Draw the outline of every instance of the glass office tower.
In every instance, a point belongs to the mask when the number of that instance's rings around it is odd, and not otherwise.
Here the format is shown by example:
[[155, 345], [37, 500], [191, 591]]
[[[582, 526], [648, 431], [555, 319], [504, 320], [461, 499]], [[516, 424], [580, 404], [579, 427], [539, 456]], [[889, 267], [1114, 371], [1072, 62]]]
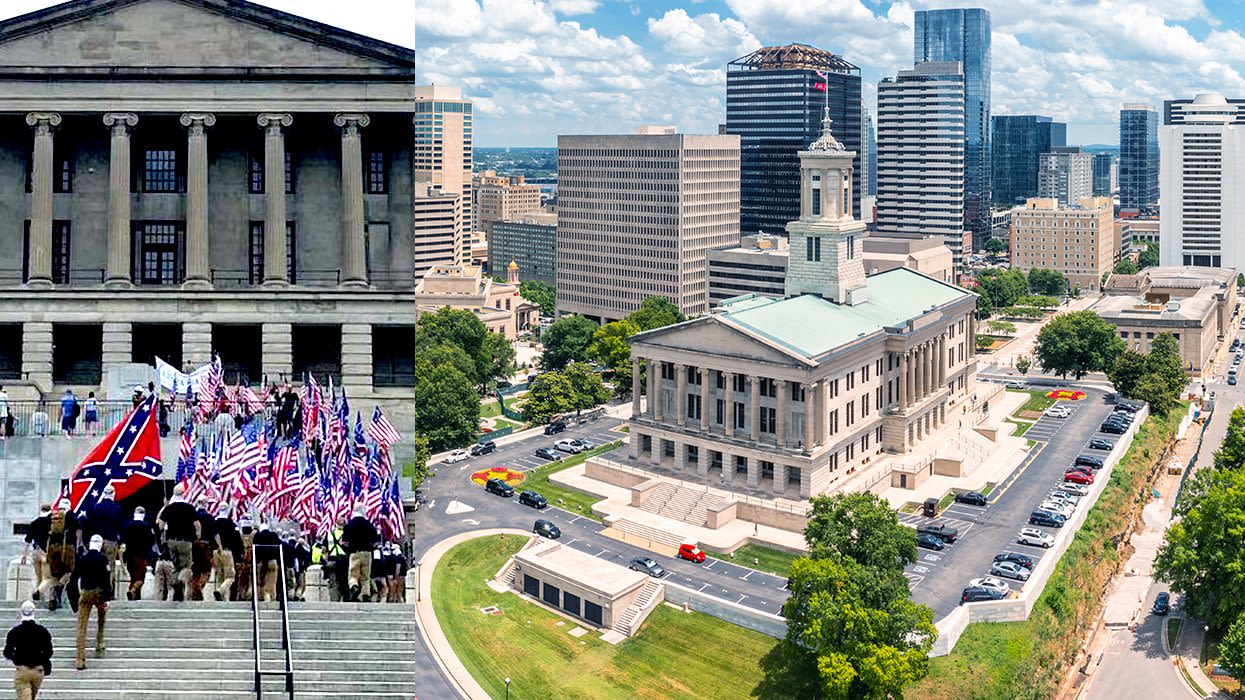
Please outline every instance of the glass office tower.
[[975, 247], [983, 246], [991, 231], [992, 178], [991, 145], [991, 14], [985, 9], [940, 9], [917, 11], [914, 16], [915, 28], [914, 63], [959, 61], [963, 68], [966, 107], [965, 120], [965, 229], [971, 232]]
[[1120, 157], [1118, 169], [1119, 202], [1122, 209], [1147, 210], [1157, 205], [1159, 198], [1159, 169], [1158, 114], [1149, 104], [1124, 104], [1120, 113]]
[[1051, 117], [1034, 115], [999, 115], [992, 117], [992, 157], [993, 203], [997, 206], [1009, 206], [1015, 204], [1023, 204], [1026, 199], [1037, 195], [1038, 187], [1039, 155], [1066, 146], [1066, 129], [1064, 124], [1053, 121]]
[[1093, 173], [1092, 187], [1094, 196], [1111, 196], [1114, 190], [1113, 181], [1113, 172], [1115, 164], [1114, 156], [1106, 151], [1093, 154]]
[[[832, 134], [849, 150], [856, 153], [853, 163], [857, 183], [863, 180], [862, 141], [861, 78], [859, 68], [832, 53], [802, 44], [762, 48], [727, 65], [726, 133], [740, 135], [741, 159], [740, 184], [740, 228], [743, 233], [780, 233], [800, 215], [800, 170], [797, 152], [804, 149], [819, 136], [827, 92], [817, 89], [819, 84], [827, 85]], [[860, 219], [860, 187], [855, 187], [852, 196], [852, 214]]]

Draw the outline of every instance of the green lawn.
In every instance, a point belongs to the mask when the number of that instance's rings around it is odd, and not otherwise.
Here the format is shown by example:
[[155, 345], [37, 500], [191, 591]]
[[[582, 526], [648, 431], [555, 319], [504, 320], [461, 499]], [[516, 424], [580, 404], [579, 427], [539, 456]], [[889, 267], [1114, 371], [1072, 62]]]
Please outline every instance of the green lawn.
[[479, 417], [482, 418], [492, 418], [502, 415], [502, 410], [499, 402], [494, 399], [482, 402], [480, 406]]
[[1167, 629], [1167, 648], [1170, 653], [1175, 650], [1179, 635], [1180, 630], [1183, 620], [1183, 618], [1171, 617], [1166, 621]]
[[1011, 422], [1016, 426], [1011, 433], [1012, 436], [1022, 436], [1035, 424], [1031, 422], [1011, 421], [1010, 420], [1006, 422]]
[[1017, 413], [1024, 411], [1034, 411], [1041, 412], [1053, 405], [1055, 401], [1046, 396], [1047, 391], [1035, 390], [1022, 390], [1010, 388], [1006, 390], [1027, 394], [1031, 397], [1017, 409]]
[[742, 565], [785, 578], [789, 576], [791, 563], [801, 555], [786, 551], [752, 543], [748, 543], [735, 550], [733, 560], [729, 554], [704, 550], [709, 556]]
[[582, 463], [592, 456], [611, 451], [621, 446], [622, 441], [616, 441], [595, 448], [587, 452], [574, 455], [562, 460], [551, 462], [526, 472], [526, 476], [521, 488], [535, 491], [545, 497], [551, 504], [600, 522], [601, 518], [592, 512], [591, 505], [603, 499], [599, 496], [591, 495], [570, 489], [550, 481], [548, 476], [565, 469]]
[[[497, 593], [484, 584], [523, 543], [521, 538], [486, 537], [462, 543], [446, 554], [434, 572], [430, 593], [439, 623], [460, 661], [493, 698], [507, 697], [503, 678], [511, 678], [509, 696], [515, 700], [556, 698], [629, 699], [742, 699], [754, 697], [797, 697], [779, 682], [763, 679], [762, 661], [779, 644], [776, 640], [703, 614], [685, 613], [664, 605], [655, 610], [635, 636], [615, 646], [601, 641], [594, 631], [577, 639], [568, 634], [575, 624], [512, 593]], [[484, 616], [478, 609], [497, 605], [502, 614]]]

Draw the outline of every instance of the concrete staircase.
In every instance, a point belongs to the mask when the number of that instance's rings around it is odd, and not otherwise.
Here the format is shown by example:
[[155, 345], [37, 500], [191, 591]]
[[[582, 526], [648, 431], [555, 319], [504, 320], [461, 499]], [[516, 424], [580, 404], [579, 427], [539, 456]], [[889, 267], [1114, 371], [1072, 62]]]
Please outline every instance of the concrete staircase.
[[661, 583], [655, 580], [649, 580], [644, 586], [636, 600], [616, 618], [611, 628], [615, 631], [628, 637], [632, 636], [650, 610], [658, 601], [659, 595], [664, 591]]
[[[106, 654], [101, 660], [94, 657], [95, 621], [90, 624], [87, 640], [87, 671], [74, 671], [74, 615], [66, 608], [52, 614], [40, 609], [35, 618], [52, 632], [55, 650], [53, 675], [47, 679], [38, 697], [48, 700], [90, 699], [107, 700], [208, 700], [226, 698], [254, 698], [254, 653], [252, 649], [252, 616], [248, 603], [175, 603], [118, 601], [113, 603], [107, 615]], [[417, 632], [412, 604], [292, 603], [289, 611], [296, 697], [311, 700], [346, 700], [364, 697], [394, 700], [415, 700]], [[260, 614], [262, 661], [264, 670], [284, 670], [279, 611], [269, 602]], [[263, 686], [265, 697], [285, 698], [283, 677], [265, 677]], [[15, 603], [0, 603], [0, 619], [17, 620]]]
[[700, 527], [705, 526], [708, 520], [707, 511], [723, 501], [724, 497], [705, 490], [681, 487], [671, 483], [663, 483], [653, 489], [653, 492], [639, 509]]
[[677, 549], [687, 538], [677, 533], [673, 533], [636, 522], [619, 518], [608, 524], [613, 528], [623, 533], [645, 539]]

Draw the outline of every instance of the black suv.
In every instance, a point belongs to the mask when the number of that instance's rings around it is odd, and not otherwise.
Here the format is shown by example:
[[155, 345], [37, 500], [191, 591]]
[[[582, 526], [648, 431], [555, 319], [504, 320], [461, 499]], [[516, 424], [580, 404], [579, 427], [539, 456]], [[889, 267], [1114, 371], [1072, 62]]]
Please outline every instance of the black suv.
[[1086, 455], [1078, 455], [1074, 461], [1074, 465], [1079, 466], [1088, 466], [1095, 470], [1100, 469], [1105, 465], [1102, 459], [1097, 457]]
[[1128, 426], [1119, 422], [1111, 422], [1109, 421], [1102, 424], [1099, 429], [1099, 432], [1110, 434], [1122, 435], [1127, 431]]
[[567, 428], [567, 424], [561, 420], [547, 425], [544, 430], [544, 435], [552, 435], [564, 432]]
[[539, 519], [535, 521], [533, 532], [538, 535], [551, 539], [558, 539], [561, 535], [560, 529], [551, 521], [543, 519]]
[[492, 441], [488, 441], [483, 443], [479, 443], [472, 445], [469, 451], [471, 456], [479, 456], [489, 454], [496, 451], [496, 444]]
[[519, 504], [526, 505], [538, 509], [542, 509], [548, 506], [545, 497], [533, 491], [525, 490], [520, 493], [519, 498]]
[[936, 537], [949, 544], [955, 543], [958, 537], [958, 530], [942, 524], [935, 525], [933, 524], [928, 524], [918, 527], [917, 534], [927, 534]]
[[978, 586], [970, 586], [963, 589], [960, 603], [1001, 600], [1005, 595], [1005, 592], [997, 589]]
[[986, 496], [979, 492], [972, 491], [964, 493], [957, 494], [955, 498], [955, 502], [959, 503], [977, 506], [987, 506], [987, 501]]
[[489, 478], [485, 485], [486, 491], [505, 497], [511, 497], [514, 493], [514, 488], [502, 480], [497, 478]]
[[1048, 527], [1061, 528], [1066, 520], [1061, 516], [1042, 510], [1038, 510], [1031, 513], [1028, 519], [1029, 525]]

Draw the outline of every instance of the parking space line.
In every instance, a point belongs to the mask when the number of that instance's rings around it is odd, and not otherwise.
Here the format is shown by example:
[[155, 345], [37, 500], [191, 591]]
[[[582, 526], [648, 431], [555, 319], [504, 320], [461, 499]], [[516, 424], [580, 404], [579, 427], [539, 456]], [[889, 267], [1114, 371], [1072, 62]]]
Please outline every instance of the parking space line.
[[600, 552], [593, 556], [599, 556], [608, 552], [609, 550], [602, 549]]
[[749, 570], [748, 573], [741, 577], [737, 577], [741, 580], [747, 580], [749, 576], [756, 572], [752, 571], [754, 570]]
[[740, 600], [737, 600], [736, 604], [740, 604], [745, 599], [749, 597], [750, 596], [745, 595], [741, 595], [739, 599]]

